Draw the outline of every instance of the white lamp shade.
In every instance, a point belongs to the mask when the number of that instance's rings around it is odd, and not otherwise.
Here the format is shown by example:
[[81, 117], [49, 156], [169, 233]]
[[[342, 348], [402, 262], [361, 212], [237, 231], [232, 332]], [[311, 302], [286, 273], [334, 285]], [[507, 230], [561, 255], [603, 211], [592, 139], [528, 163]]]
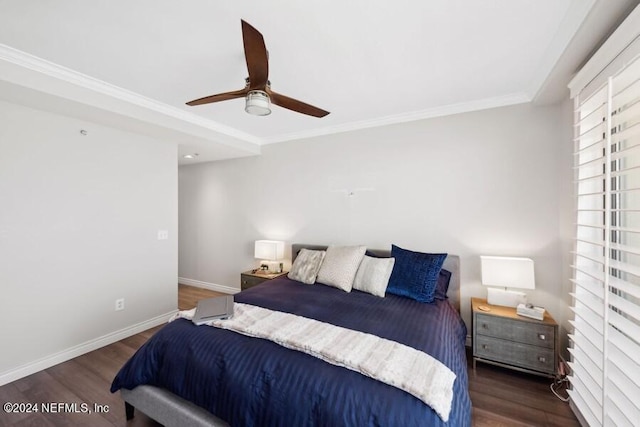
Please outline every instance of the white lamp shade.
[[481, 256], [482, 284], [488, 286], [496, 286], [514, 288], [531, 289], [535, 289], [534, 264], [533, 260], [526, 258], [487, 256]]
[[280, 241], [264, 240], [259, 240], [255, 242], [254, 258], [262, 260], [273, 260], [271, 261], [279, 260], [284, 258], [284, 242]]

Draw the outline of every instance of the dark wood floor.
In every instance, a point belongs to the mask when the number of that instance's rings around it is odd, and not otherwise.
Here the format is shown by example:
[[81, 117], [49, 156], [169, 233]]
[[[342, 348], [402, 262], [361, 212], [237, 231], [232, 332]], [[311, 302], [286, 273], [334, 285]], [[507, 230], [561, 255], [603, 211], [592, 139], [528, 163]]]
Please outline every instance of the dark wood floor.
[[[80, 411], [84, 402], [93, 412], [94, 404], [100, 405], [109, 411], [86, 413], [35, 413], [7, 414], [0, 411], [0, 426], [22, 427], [33, 426], [156, 426], [160, 425], [137, 411], [133, 421], [125, 422], [123, 403], [118, 394], [110, 394], [109, 389], [112, 380], [119, 369], [148, 338], [161, 327], [157, 327], [149, 330], [32, 375], [0, 387], [0, 403], [11, 402], [22, 403], [49, 402], [76, 403]], [[503, 426], [507, 427], [528, 426], [580, 426], [567, 404], [560, 401], [549, 391], [549, 380], [479, 363], [475, 372], [469, 364], [469, 385], [473, 408], [473, 426]], [[179, 285], [179, 309], [194, 308], [196, 300], [220, 294], [215, 292], [187, 286]]]
[[[553, 395], [549, 387], [551, 380], [546, 378], [517, 372], [478, 362], [475, 372], [470, 362], [468, 366], [470, 394], [473, 406], [473, 426], [503, 426], [507, 427], [530, 426], [579, 427], [580, 425], [570, 408], [568, 403], [563, 402]], [[467, 352], [467, 359], [471, 362], [471, 353]], [[566, 396], [566, 392], [562, 389], [560, 393]]]

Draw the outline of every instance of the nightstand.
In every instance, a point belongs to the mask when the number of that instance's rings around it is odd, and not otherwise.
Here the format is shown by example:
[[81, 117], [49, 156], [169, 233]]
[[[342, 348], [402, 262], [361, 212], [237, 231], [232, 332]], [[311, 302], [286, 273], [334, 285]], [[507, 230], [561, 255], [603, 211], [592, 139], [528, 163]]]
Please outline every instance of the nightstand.
[[[550, 315], [546, 312], [544, 319], [540, 321], [517, 315], [515, 308], [489, 305], [485, 299], [472, 298], [473, 369], [478, 361], [488, 363], [504, 367], [534, 374], [552, 377], [556, 375], [557, 369], [559, 344], [558, 325]], [[480, 310], [480, 306], [487, 307], [489, 311]]]
[[254, 270], [250, 270], [245, 272], [241, 273], [241, 290], [245, 290], [255, 286], [266, 281], [274, 279], [282, 276], [287, 274], [289, 272], [275, 273], [262, 273], [258, 270], [254, 272]]

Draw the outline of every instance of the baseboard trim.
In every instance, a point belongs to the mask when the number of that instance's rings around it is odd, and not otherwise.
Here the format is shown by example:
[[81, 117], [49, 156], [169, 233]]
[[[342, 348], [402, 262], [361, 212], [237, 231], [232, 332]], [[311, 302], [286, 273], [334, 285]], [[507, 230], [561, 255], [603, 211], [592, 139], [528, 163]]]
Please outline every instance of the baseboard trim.
[[136, 324], [85, 342], [67, 349], [39, 359], [18, 367], [14, 369], [0, 374], [0, 386], [1, 386], [41, 371], [56, 365], [126, 338], [167, 322], [170, 317], [178, 311], [176, 309], [166, 313]]
[[240, 289], [233, 287], [211, 283], [192, 279], [187, 278], [179, 277], [177, 282], [180, 284], [192, 286], [228, 294], [235, 294], [240, 292]]

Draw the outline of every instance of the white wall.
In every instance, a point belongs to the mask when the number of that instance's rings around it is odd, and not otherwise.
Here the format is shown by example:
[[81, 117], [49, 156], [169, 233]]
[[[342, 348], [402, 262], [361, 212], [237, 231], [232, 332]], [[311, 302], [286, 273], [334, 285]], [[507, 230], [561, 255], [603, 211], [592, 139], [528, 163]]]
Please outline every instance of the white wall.
[[562, 267], [561, 279], [562, 288], [558, 295], [564, 313], [558, 313], [557, 317], [563, 332], [561, 336], [561, 347], [565, 360], [569, 359], [568, 347], [569, 341], [566, 332], [574, 328], [567, 322], [573, 318], [573, 313], [570, 309], [573, 300], [569, 293], [573, 291], [573, 286], [569, 279], [574, 275], [571, 266], [573, 262], [573, 256], [571, 252], [574, 250], [576, 216], [575, 215], [576, 203], [574, 178], [574, 158], [573, 154], [574, 148], [573, 139], [574, 135], [573, 124], [573, 101], [567, 98], [560, 108], [559, 117], [562, 123], [562, 142], [558, 145], [559, 175], [559, 206], [560, 232]]
[[536, 108], [528, 104], [514, 106], [266, 146], [261, 156], [181, 167], [179, 171], [179, 210], [180, 216], [179, 277], [212, 284], [239, 287], [239, 273], [256, 265], [252, 255], [253, 240], [261, 238], [280, 239], [290, 242], [328, 244], [364, 244], [376, 248], [387, 248], [393, 243], [417, 251], [443, 251], [461, 255], [461, 267], [463, 315], [469, 326], [469, 296], [486, 296], [486, 289], [480, 285], [479, 254], [526, 256], [534, 258], [538, 289], [530, 293], [530, 301], [546, 306], [559, 321], [564, 322], [566, 303], [561, 299], [564, 284], [563, 259], [566, 244], [561, 241], [561, 212], [567, 209], [565, 200], [571, 187], [563, 184], [567, 173], [561, 169], [570, 164], [570, 151], [558, 146], [570, 143], [571, 121], [566, 122], [566, 106]]
[[[177, 146], [90, 123], [0, 101], [0, 301], [2, 349], [0, 353], [0, 385], [107, 343], [149, 325], [177, 308]], [[125, 311], [114, 312], [116, 298], [125, 298]], [[170, 240], [157, 241], [158, 229], [168, 229]], [[87, 130], [87, 136], [80, 135], [81, 129]]]

